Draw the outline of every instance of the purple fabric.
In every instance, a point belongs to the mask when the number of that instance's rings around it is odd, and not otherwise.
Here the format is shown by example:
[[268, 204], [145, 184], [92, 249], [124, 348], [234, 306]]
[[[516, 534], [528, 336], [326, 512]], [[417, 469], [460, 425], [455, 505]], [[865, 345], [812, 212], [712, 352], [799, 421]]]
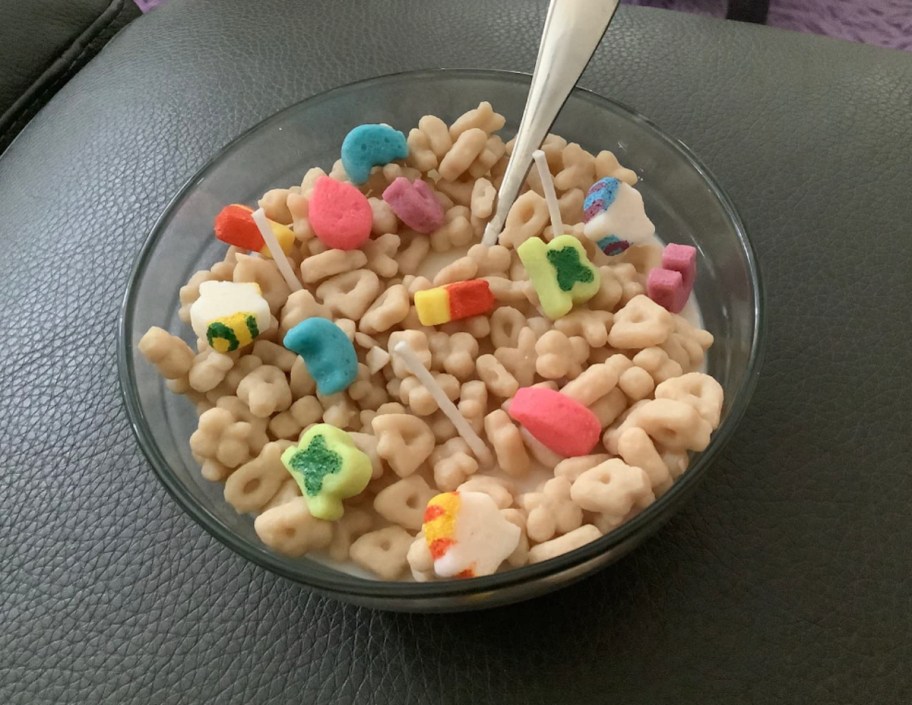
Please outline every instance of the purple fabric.
[[[771, 0], [767, 25], [792, 30], [826, 35], [847, 40], [912, 51], [912, 0]], [[727, 7], [727, 0], [621, 0], [630, 4], [676, 10], [723, 17]]]

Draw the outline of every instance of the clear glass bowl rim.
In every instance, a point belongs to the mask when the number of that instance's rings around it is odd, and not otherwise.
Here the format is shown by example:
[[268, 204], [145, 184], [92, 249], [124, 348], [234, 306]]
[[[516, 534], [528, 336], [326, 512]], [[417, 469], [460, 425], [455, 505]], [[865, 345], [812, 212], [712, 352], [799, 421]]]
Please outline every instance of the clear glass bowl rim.
[[584, 88], [575, 87], [574, 96], [622, 115], [655, 134], [680, 154], [703, 179], [723, 207], [737, 234], [746, 256], [754, 298], [754, 333], [745, 374], [728, 412], [707, 448], [669, 491], [640, 514], [608, 534], [580, 548], [547, 561], [483, 577], [439, 582], [417, 583], [367, 580], [339, 572], [330, 579], [318, 573], [311, 574], [304, 562], [297, 571], [290, 568], [279, 554], [251, 548], [187, 491], [165, 461], [146, 420], [134, 380], [131, 331], [138, 282], [177, 205], [229, 153], [243, 145], [254, 133], [284, 119], [287, 113], [331, 99], [341, 92], [391, 82], [428, 80], [438, 76], [472, 79], [494, 79], [527, 83], [532, 79], [528, 73], [501, 70], [437, 68], [393, 73], [354, 82], [318, 93], [283, 109], [255, 125], [225, 146], [182, 186], [160, 215], [136, 258], [122, 305], [118, 328], [118, 366], [120, 386], [131, 426], [145, 457], [162, 484], [183, 509], [210, 534], [249, 561], [291, 580], [329, 593], [371, 600], [418, 601], [496, 592], [559, 575], [620, 546], [671, 513], [701, 479], [716, 456], [727, 443], [744, 414], [757, 383], [765, 337], [764, 294], [756, 255], [733, 203], [710, 172], [684, 143], [670, 136], [644, 116], [629, 107]]

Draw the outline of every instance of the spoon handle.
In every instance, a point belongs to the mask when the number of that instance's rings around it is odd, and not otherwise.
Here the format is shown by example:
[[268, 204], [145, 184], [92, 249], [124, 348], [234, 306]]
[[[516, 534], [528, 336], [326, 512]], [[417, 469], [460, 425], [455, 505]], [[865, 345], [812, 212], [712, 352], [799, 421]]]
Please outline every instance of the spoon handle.
[[486, 228], [482, 242], [489, 246], [496, 244], [508, 213], [514, 202], [532, 162], [532, 154], [540, 145], [598, 45], [616, 11], [620, 0], [551, 0], [546, 18], [528, 97], [512, 151], [499, 192], [495, 215]]

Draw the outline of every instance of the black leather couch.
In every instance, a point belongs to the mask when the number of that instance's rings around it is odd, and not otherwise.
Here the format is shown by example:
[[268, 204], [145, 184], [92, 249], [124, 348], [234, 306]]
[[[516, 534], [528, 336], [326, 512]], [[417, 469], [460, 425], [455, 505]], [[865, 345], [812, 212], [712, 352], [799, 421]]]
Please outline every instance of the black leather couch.
[[202, 531], [167, 496], [138, 452], [120, 400], [115, 367], [115, 326], [132, 260], [159, 213], [181, 185], [220, 147], [267, 115], [315, 92], [372, 75], [429, 66], [474, 66], [532, 70], [544, 0], [485, 2], [316, 0], [297, 6], [283, 0], [176, 0], [127, 27], [36, 116], [0, 160], [0, 294], [3, 305], [0, 389], [0, 702], [5, 703], [524, 703], [815, 703], [903, 704], [911, 701], [912, 413], [910, 178], [912, 55], [662, 11], [623, 8], [581, 83], [638, 109], [699, 153], [739, 206], [760, 257], [768, 295], [768, 350], [756, 396], [734, 438], [688, 506], [642, 548], [596, 576], [543, 599], [482, 613], [424, 616], [371, 612], [328, 600], [247, 564]]

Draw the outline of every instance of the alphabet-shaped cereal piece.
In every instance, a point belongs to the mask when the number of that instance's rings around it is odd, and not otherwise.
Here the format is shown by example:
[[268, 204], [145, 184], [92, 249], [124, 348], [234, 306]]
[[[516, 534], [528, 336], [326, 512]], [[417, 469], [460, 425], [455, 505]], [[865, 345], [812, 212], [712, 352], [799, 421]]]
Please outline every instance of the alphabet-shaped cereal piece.
[[[708, 446], [712, 429], [711, 424], [703, 418], [693, 406], [685, 402], [667, 398], [661, 398], [645, 402], [633, 408], [618, 429], [617, 438], [628, 428], [636, 426], [641, 428], [660, 445], [672, 451], [683, 451], [687, 450], [702, 451]], [[610, 428], [606, 435], [611, 442]]]
[[302, 357], [298, 356], [290, 371], [289, 380], [289, 385], [294, 399], [297, 400], [314, 394], [316, 390], [316, 383], [309, 371]]
[[450, 335], [440, 332], [436, 332], [428, 337], [428, 342], [432, 355], [432, 365], [435, 370], [443, 370], [456, 377], [459, 381], [464, 381], [471, 377], [475, 369], [475, 360], [478, 355], [478, 341], [468, 333], [461, 332]]
[[513, 569], [528, 564], [529, 542], [526, 532], [526, 519], [524, 514], [521, 510], [514, 508], [508, 508], [506, 509], [501, 509], [501, 514], [505, 519], [519, 528], [521, 533], [517, 546], [513, 553], [506, 559], [506, 563]]
[[[572, 188], [561, 195], [558, 199], [558, 207], [560, 211], [563, 224], [567, 227], [574, 226], [574, 233], [578, 237], [583, 236], [583, 228], [576, 229], [576, 226], [581, 224], [583, 215], [583, 205], [585, 197], [585, 191], [581, 188]], [[552, 239], [554, 235], [553, 231], [548, 239]], [[592, 242], [586, 239], [586, 243]]]
[[332, 538], [326, 550], [327, 554], [332, 560], [340, 562], [348, 560], [350, 556], [350, 547], [355, 540], [374, 528], [375, 520], [373, 513], [367, 510], [355, 507], [348, 507], [343, 517], [337, 521], [332, 523]]
[[401, 284], [396, 284], [386, 289], [371, 305], [364, 314], [360, 321], [360, 330], [371, 335], [385, 332], [405, 319], [409, 311], [410, 305], [409, 295], [406, 287]]
[[694, 407], [701, 417], [711, 425], [713, 429], [718, 427], [720, 420], [724, 394], [723, 390], [719, 382], [710, 376], [702, 373], [690, 373], [665, 380], [655, 388], [655, 399], [673, 399], [687, 403]]
[[223, 408], [216, 407], [207, 411], [200, 416], [197, 430], [191, 435], [189, 443], [194, 456], [205, 459], [211, 459], [230, 469], [238, 467], [251, 458], [249, 439], [253, 431], [252, 424], [237, 420], [231, 412]]
[[326, 280], [317, 287], [317, 295], [331, 311], [350, 319], [359, 320], [379, 294], [381, 289], [379, 279], [375, 273], [367, 269], [360, 269], [337, 275]]
[[500, 510], [510, 507], [514, 502], [515, 489], [510, 481], [485, 474], [475, 474], [457, 488], [458, 492], [480, 492], [486, 494], [492, 498]]
[[[270, 341], [262, 340], [257, 340], [252, 349], [252, 355], [264, 364], [271, 365], [278, 368], [287, 373], [291, 371], [298, 356], [282, 346]], [[239, 360], [235, 367], [241, 364]]]
[[549, 216], [546, 203], [543, 197], [533, 191], [528, 191], [517, 198], [510, 210], [506, 219], [504, 229], [500, 236], [499, 242], [509, 248], [517, 248], [530, 239], [539, 236], [549, 221]]
[[447, 284], [469, 280], [474, 278], [478, 271], [478, 262], [473, 258], [467, 255], [456, 260], [450, 264], [442, 268], [435, 276], [433, 282], [434, 286], [441, 286]]
[[269, 430], [273, 437], [284, 439], [297, 439], [301, 430], [322, 419], [324, 415], [324, 409], [318, 400], [313, 396], [308, 395], [300, 398], [293, 402], [288, 410], [275, 415], [269, 422]]
[[578, 528], [582, 523], [583, 518], [581, 509], [571, 498], [571, 483], [563, 477], [555, 477], [545, 483], [541, 491], [527, 493], [520, 496], [519, 503], [527, 513], [526, 531], [530, 539], [537, 543], [547, 541], [556, 535], [566, 533]]
[[529, 238], [518, 247], [517, 251], [533, 285], [544, 313], [554, 321], [570, 312], [574, 305], [586, 302], [600, 290], [600, 272], [591, 263], [580, 241], [572, 235], [560, 235], [547, 244], [538, 237]]
[[429, 426], [422, 419], [403, 413], [377, 415], [371, 422], [372, 428], [378, 439], [377, 451], [380, 457], [384, 459], [397, 475], [404, 477], [411, 475], [429, 458], [435, 446], [435, 438]]
[[434, 562], [434, 572], [441, 577], [473, 577], [492, 574], [517, 548], [521, 534], [519, 527], [505, 519], [493, 499], [485, 493], [456, 491], [437, 495], [428, 502], [422, 527], [422, 532]]
[[309, 511], [305, 498], [296, 498], [266, 510], [255, 519], [254, 526], [257, 535], [266, 545], [280, 553], [292, 557], [297, 557], [326, 547], [332, 539], [332, 523], [315, 518]]
[[639, 401], [648, 397], [652, 394], [655, 388], [655, 383], [649, 372], [638, 366], [632, 366], [621, 374], [618, 380], [618, 386], [632, 402]]
[[429, 548], [422, 532], [419, 532], [411, 544], [407, 553], [407, 561], [411, 571], [412, 575], [416, 582], [427, 582], [431, 580], [435, 577], [434, 568], [434, 561]]
[[571, 499], [583, 509], [599, 513], [604, 526], [613, 528], [621, 524], [633, 510], [645, 508], [655, 500], [650, 479], [644, 469], [628, 465], [621, 460], [614, 458], [584, 472], [573, 483], [571, 489]]
[[246, 404], [236, 396], [230, 395], [220, 397], [215, 405], [216, 407], [228, 410], [236, 420], [247, 422], [252, 426], [248, 438], [248, 442], [253, 455], [257, 455], [269, 440], [266, 434], [267, 424], [266, 419], [255, 416]]
[[292, 193], [300, 192], [300, 186], [295, 186], [290, 188], [278, 188], [267, 191], [258, 201], [258, 206], [264, 209], [264, 213], [268, 219], [283, 225], [290, 225], [293, 221], [293, 217], [287, 204], [288, 198]]
[[[430, 247], [436, 252], [443, 252], [448, 251], [454, 247], [460, 247], [467, 246], [476, 235], [470, 219], [471, 214], [467, 206], [457, 205], [446, 211], [444, 224], [430, 234]], [[438, 187], [442, 188], [445, 182], [438, 182]]]
[[354, 429], [359, 418], [359, 409], [346, 395], [339, 393], [331, 395], [322, 395], [318, 393], [317, 397], [323, 408], [322, 420], [326, 424], [343, 429]]
[[511, 251], [502, 245], [494, 245], [489, 247], [482, 244], [476, 244], [469, 249], [467, 255], [476, 261], [478, 267], [477, 276], [503, 275], [508, 271], [511, 263]]
[[713, 336], [708, 331], [694, 327], [683, 316], [673, 315], [674, 329], [668, 339], [661, 346], [671, 358], [680, 364], [684, 372], [698, 371], [704, 360], [706, 351], [713, 344]]
[[469, 128], [458, 135], [452, 146], [440, 162], [437, 170], [442, 180], [450, 182], [454, 181], [467, 171], [472, 164], [481, 154], [487, 146], [488, 134], [480, 128]]
[[501, 304], [517, 305], [524, 304], [528, 301], [526, 291], [526, 281], [517, 281], [500, 276], [487, 276], [483, 279], [488, 282], [490, 288], [495, 300]]
[[483, 426], [485, 416], [487, 412], [488, 396], [488, 391], [484, 382], [480, 380], [471, 380], [462, 384], [459, 403], [457, 405], [458, 410], [467, 420], [476, 432], [480, 432]]
[[280, 330], [286, 332], [302, 321], [314, 317], [331, 318], [332, 314], [328, 307], [317, 302], [312, 293], [306, 289], [291, 294], [282, 308], [280, 316]]
[[[404, 341], [415, 353], [426, 368], [431, 369], [432, 361], [432, 356], [429, 346], [428, 337], [423, 332], [415, 330], [406, 330], [393, 332], [389, 338], [388, 349], [392, 350], [400, 341]], [[392, 357], [392, 369], [396, 377], [403, 379], [411, 374], [409, 370], [398, 355]]]
[[672, 332], [674, 321], [669, 312], [644, 295], [637, 295], [615, 314], [614, 323], [609, 334], [608, 342], [612, 347], [620, 349], [641, 349], [662, 344]]
[[642, 428], [632, 427], [624, 431], [618, 438], [618, 454], [628, 465], [641, 468], [645, 471], [649, 479], [653, 492], [657, 497], [662, 495], [673, 484], [673, 477], [661, 455], [656, 448], [652, 440]]
[[559, 464], [563, 457], [554, 452], [537, 439], [525, 428], [520, 428], [520, 433], [525, 447], [534, 462], [543, 467], [551, 470]]
[[367, 268], [382, 278], [390, 278], [395, 277], [399, 270], [399, 263], [396, 258], [401, 242], [399, 235], [389, 232], [369, 240], [364, 245], [362, 249], [367, 258]]
[[620, 303], [624, 294], [623, 286], [612, 267], [603, 265], [599, 267], [600, 279], [600, 285], [599, 290], [588, 303], [591, 310], [614, 311]]
[[596, 179], [602, 179], [610, 176], [618, 179], [632, 186], [636, 184], [638, 180], [636, 173], [630, 169], [623, 167], [618, 161], [616, 157], [611, 151], [603, 150], [596, 155], [595, 160]]
[[171, 380], [183, 378], [189, 373], [194, 360], [194, 354], [191, 348], [180, 338], [170, 334], [161, 328], [153, 326], [143, 335], [137, 347], [147, 360], [156, 367], [160, 374], [167, 379]]
[[476, 369], [479, 377], [485, 384], [489, 392], [505, 399], [513, 396], [519, 388], [519, 383], [506, 369], [493, 354], [480, 355], [476, 362]]
[[367, 455], [357, 448], [349, 435], [343, 431], [327, 424], [316, 424], [303, 434], [297, 446], [291, 446], [282, 453], [281, 461], [298, 484], [312, 515], [320, 519], [331, 521], [339, 519], [344, 511], [341, 500], [357, 495], [367, 486], [372, 474], [372, 465]]
[[449, 131], [451, 138], [455, 140], [469, 129], [478, 128], [489, 134], [499, 131], [505, 124], [505, 117], [495, 112], [489, 102], [483, 101], [475, 108], [463, 114], [450, 126]]
[[397, 580], [408, 567], [406, 556], [413, 540], [412, 536], [405, 530], [398, 526], [390, 526], [385, 528], [365, 533], [352, 543], [349, 552], [351, 560], [361, 567], [374, 573], [385, 580]]
[[671, 359], [666, 351], [659, 347], [648, 347], [637, 353], [633, 358], [633, 364], [649, 373], [657, 385], [665, 381], [682, 375], [683, 371], [679, 363]]
[[267, 443], [258, 456], [242, 465], [226, 479], [224, 491], [225, 500], [240, 513], [247, 513], [259, 511], [272, 499], [287, 478], [287, 473], [281, 461], [281, 453], [291, 445], [290, 441], [281, 440]]
[[561, 393], [575, 400], [584, 406], [591, 406], [614, 389], [618, 381], [618, 373], [611, 367], [604, 364], [596, 364], [589, 367], [573, 380], [569, 382], [561, 389]]
[[531, 386], [536, 371], [537, 359], [536, 344], [537, 340], [534, 331], [528, 327], [524, 327], [519, 331], [515, 347], [496, 347], [494, 354], [498, 361], [516, 380], [520, 386]]
[[[286, 302], [291, 291], [273, 260], [245, 255], [239, 253], [236, 257], [237, 263], [233, 272], [233, 282], [238, 283], [254, 283], [259, 286], [262, 297], [268, 302], [271, 313], [276, 314]], [[268, 326], [268, 321], [262, 321], [258, 317], [258, 325]]]
[[441, 491], [454, 491], [471, 476], [478, 471], [479, 466], [465, 441], [460, 437], [455, 437], [438, 446], [431, 455], [435, 484]]
[[335, 275], [355, 270], [364, 267], [368, 261], [365, 252], [358, 250], [349, 250], [329, 249], [321, 253], [307, 257], [301, 262], [300, 268], [302, 280], [305, 284], [315, 283]]
[[555, 330], [550, 330], [537, 340], [535, 347], [536, 356], [535, 369], [538, 374], [546, 379], [576, 378], [581, 373], [583, 364], [588, 356], [588, 347], [582, 338], [568, 338], [565, 334]]
[[511, 477], [521, 477], [528, 473], [530, 466], [530, 461], [521, 435], [518, 428], [513, 424], [507, 413], [502, 410], [498, 409], [486, 415], [484, 421], [485, 433], [495, 452], [498, 466]]
[[397, 258], [398, 270], [401, 275], [414, 275], [420, 267], [427, 256], [431, 248], [431, 243], [428, 238], [420, 235], [416, 235], [409, 238], [406, 234], [401, 233], [399, 238], [402, 238], [400, 247]]
[[267, 418], [290, 407], [292, 402], [292, 396], [285, 373], [279, 368], [269, 365], [261, 365], [246, 376], [238, 385], [237, 394], [238, 398], [246, 404], [254, 415], [260, 418]]
[[554, 469], [554, 473], [555, 477], [563, 477], [572, 484], [582, 473], [604, 462], [612, 457], [608, 454], [600, 453], [563, 459]]
[[509, 306], [501, 306], [491, 314], [491, 341], [497, 349], [504, 347], [516, 347], [518, 343], [519, 333], [526, 325], [526, 317], [518, 310]]
[[355, 380], [358, 370], [358, 361], [352, 342], [339, 326], [325, 318], [309, 318], [296, 325], [284, 336], [283, 345], [303, 358], [308, 371], [315, 381], [319, 394], [330, 395], [343, 391]]
[[574, 189], [588, 189], [593, 180], [595, 173], [595, 159], [592, 154], [585, 150], [578, 143], [569, 143], [562, 152], [562, 169], [554, 176], [554, 187], [559, 192], [565, 192]]
[[262, 508], [263, 512], [291, 501], [301, 498], [300, 489], [292, 477], [287, 477], [271, 500]]
[[496, 195], [496, 190], [493, 184], [487, 178], [480, 178], [475, 183], [471, 194], [470, 209], [473, 216], [479, 218], [486, 219], [490, 217], [493, 211], [494, 200]]
[[438, 116], [426, 115], [419, 120], [417, 128], [410, 131], [407, 139], [409, 150], [408, 163], [422, 171], [429, 171], [437, 168], [439, 161], [451, 148], [453, 144], [453, 139], [446, 124]]
[[608, 341], [608, 334], [613, 322], [613, 315], [610, 311], [596, 310], [577, 310], [570, 313], [556, 321], [554, 325], [555, 329], [569, 336], [580, 336], [584, 338], [589, 346], [593, 348], [599, 348], [605, 346]]
[[601, 533], [597, 527], [591, 524], [586, 524], [561, 536], [529, 548], [528, 563], [533, 564], [554, 558], [577, 549], [601, 537]]
[[234, 358], [211, 349], [207, 349], [195, 356], [188, 374], [188, 380], [191, 388], [202, 393], [208, 392], [220, 384], [234, 364]]
[[482, 151], [474, 162], [469, 166], [468, 173], [472, 178], [477, 179], [490, 173], [491, 168], [501, 159], [505, 153], [505, 144], [500, 136], [494, 135], [490, 135]]
[[386, 124], [362, 124], [352, 129], [344, 138], [341, 148], [341, 158], [345, 171], [355, 184], [361, 184], [368, 180], [372, 166], [382, 166], [399, 159], [405, 159], [408, 154], [408, 148], [405, 135]]
[[380, 491], [374, 499], [373, 506], [377, 513], [386, 520], [409, 530], [416, 531], [421, 528], [425, 509], [429, 500], [434, 496], [435, 492], [420, 475], [415, 474], [398, 481]]

